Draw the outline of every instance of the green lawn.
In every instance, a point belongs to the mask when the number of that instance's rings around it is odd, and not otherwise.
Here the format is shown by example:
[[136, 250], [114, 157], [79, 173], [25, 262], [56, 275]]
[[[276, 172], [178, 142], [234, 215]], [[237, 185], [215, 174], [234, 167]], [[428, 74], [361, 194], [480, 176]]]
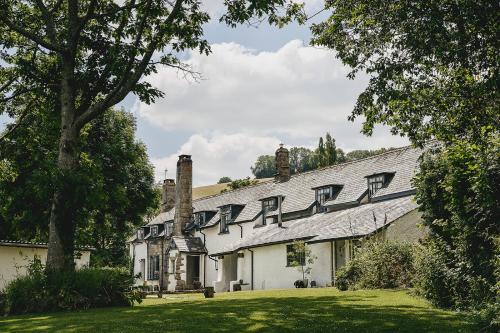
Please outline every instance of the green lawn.
[[139, 332], [143, 333], [162, 332], [363, 332], [380, 332], [471, 332], [473, 327], [466, 320], [466, 316], [450, 312], [434, 309], [423, 300], [409, 295], [404, 291], [388, 291], [384, 290], [345, 292], [340, 292], [332, 288], [321, 289], [303, 289], [225, 293], [216, 294], [214, 299], [204, 299], [201, 294], [177, 295], [162, 299], [151, 298], [132, 308], [114, 308], [98, 309], [69, 313], [53, 313], [40, 315], [7, 317], [0, 319], [0, 332]]

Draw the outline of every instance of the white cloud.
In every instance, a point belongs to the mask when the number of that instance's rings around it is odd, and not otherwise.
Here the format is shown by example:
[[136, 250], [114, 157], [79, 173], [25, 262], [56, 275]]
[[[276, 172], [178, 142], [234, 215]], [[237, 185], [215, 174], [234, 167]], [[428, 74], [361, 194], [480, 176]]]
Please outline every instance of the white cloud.
[[278, 147], [279, 141], [277, 138], [267, 137], [254, 137], [244, 134], [240, 134], [204, 136], [199, 134], [195, 134], [189, 138], [187, 142], [181, 146], [178, 152], [164, 158], [154, 159], [152, 161], [156, 169], [156, 180], [164, 179], [164, 170], [168, 169], [167, 177], [171, 178], [175, 178], [176, 163], [179, 155], [184, 154], [192, 155], [193, 163], [193, 181], [195, 186], [205, 185], [214, 183], [223, 176], [228, 176], [233, 179], [246, 177], [251, 175], [250, 168], [257, 156], [274, 152], [275, 147]]
[[[174, 69], [161, 68], [157, 74], [148, 77], [148, 81], [166, 93], [166, 97], [151, 105], [137, 102], [134, 108], [137, 116], [163, 129], [166, 133], [178, 131], [196, 133], [179, 149], [179, 153], [192, 153], [194, 161], [199, 161], [195, 169], [198, 184], [214, 182], [222, 176], [241, 177], [249, 175], [249, 168], [259, 154], [273, 154], [278, 141], [300, 143], [295, 145], [315, 145], [318, 138], [329, 131], [337, 141], [337, 146], [345, 150], [374, 148], [406, 145], [408, 140], [390, 135], [388, 129], [379, 127], [371, 139], [360, 134], [361, 120], [354, 123], [347, 120], [358, 96], [367, 84], [366, 77], [350, 81], [346, 77], [348, 70], [336, 59], [331, 51], [303, 45], [300, 41], [294, 39], [275, 52], [256, 52], [234, 43], [212, 44], [213, 54], [207, 57], [192, 52], [187, 61], [196, 70], [202, 73], [204, 79], [198, 83], [182, 79]], [[177, 155], [155, 161], [160, 176], [165, 165], [174, 171]]]

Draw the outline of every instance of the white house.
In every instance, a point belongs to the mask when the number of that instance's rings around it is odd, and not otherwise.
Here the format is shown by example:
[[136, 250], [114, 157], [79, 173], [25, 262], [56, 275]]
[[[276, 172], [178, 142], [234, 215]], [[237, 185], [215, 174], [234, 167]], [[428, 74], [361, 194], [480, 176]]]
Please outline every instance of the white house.
[[[17, 277], [26, 274], [28, 265], [34, 260], [35, 256], [45, 263], [46, 261], [48, 249], [46, 243], [40, 243], [5, 240], [0, 240], [0, 290], [4, 289], [8, 283]], [[89, 265], [90, 257], [90, 249], [81, 249], [76, 252], [75, 257], [75, 264], [77, 269], [84, 267]]]
[[415, 242], [425, 233], [417, 225], [420, 220], [411, 180], [416, 170], [421, 150], [409, 147], [400, 148], [372, 157], [290, 176], [289, 151], [281, 146], [276, 152], [276, 164], [278, 172], [275, 179], [252, 186], [192, 201], [192, 161], [190, 156], [181, 154], [177, 166], [177, 180], [164, 180], [162, 213], [140, 229], [129, 241], [138, 285], [145, 285], [156, 290], [178, 291], [212, 285], [217, 292], [248, 289], [290, 288], [302, 275], [296, 267], [291, 267], [290, 263], [294, 258], [291, 245], [294, 240], [303, 240], [308, 244], [316, 258], [309, 279], [319, 286], [335, 284], [335, 272], [353, 256], [353, 245], [361, 239], [375, 235], [380, 238]]

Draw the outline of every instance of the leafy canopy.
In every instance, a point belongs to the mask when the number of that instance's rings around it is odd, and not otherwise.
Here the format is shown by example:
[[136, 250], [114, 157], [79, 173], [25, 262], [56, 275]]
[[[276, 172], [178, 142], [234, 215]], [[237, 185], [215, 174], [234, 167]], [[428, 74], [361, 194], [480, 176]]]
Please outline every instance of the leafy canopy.
[[371, 135], [376, 123], [391, 125], [392, 132], [406, 135], [415, 143], [422, 143], [433, 137], [448, 142], [458, 137], [476, 140], [481, 137], [480, 127], [492, 131], [500, 127], [498, 76], [499, 53], [498, 25], [500, 21], [500, 10], [498, 1], [482, 0], [472, 1], [438, 0], [388, 1], [374, 0], [332, 0], [326, 2], [326, 7], [331, 13], [326, 21], [312, 26], [313, 39], [311, 43], [334, 49], [338, 58], [353, 69], [348, 76], [352, 78], [365, 71], [370, 78], [367, 88], [359, 96], [350, 118], [365, 117], [363, 133]]

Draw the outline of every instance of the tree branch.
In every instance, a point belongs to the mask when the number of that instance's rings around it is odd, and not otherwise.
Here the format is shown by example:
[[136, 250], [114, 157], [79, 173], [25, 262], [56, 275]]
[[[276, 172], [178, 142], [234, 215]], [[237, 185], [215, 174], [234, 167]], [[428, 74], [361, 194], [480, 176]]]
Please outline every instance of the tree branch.
[[[132, 68], [129, 68], [124, 74], [119, 82], [111, 92], [101, 101], [92, 106], [75, 119], [75, 125], [77, 128], [81, 128], [88, 122], [94, 118], [106, 109], [122, 100], [129, 93], [131, 89], [141, 78], [151, 59], [158, 44], [164, 36], [167, 29], [163, 29], [155, 36], [149, 44], [145, 53], [141, 61], [132, 72]], [[164, 26], [170, 26], [173, 22], [182, 7], [183, 0], [176, 0], [175, 4], [170, 13], [164, 21]]]
[[42, 46], [47, 49], [60, 53], [64, 53], [65, 49], [61, 47], [50, 42], [48, 42], [36, 35], [15, 24], [8, 19], [3, 11], [1, 11], [0, 18], [5, 24], [9, 29], [38, 44]]
[[25, 109], [20, 116], [15, 124], [0, 136], [0, 142], [4, 140], [16, 130], [20, 125], [22, 121], [26, 116], [27, 115], [29, 110], [31, 110], [32, 105], [34, 102], [33, 98], [27, 105]]

